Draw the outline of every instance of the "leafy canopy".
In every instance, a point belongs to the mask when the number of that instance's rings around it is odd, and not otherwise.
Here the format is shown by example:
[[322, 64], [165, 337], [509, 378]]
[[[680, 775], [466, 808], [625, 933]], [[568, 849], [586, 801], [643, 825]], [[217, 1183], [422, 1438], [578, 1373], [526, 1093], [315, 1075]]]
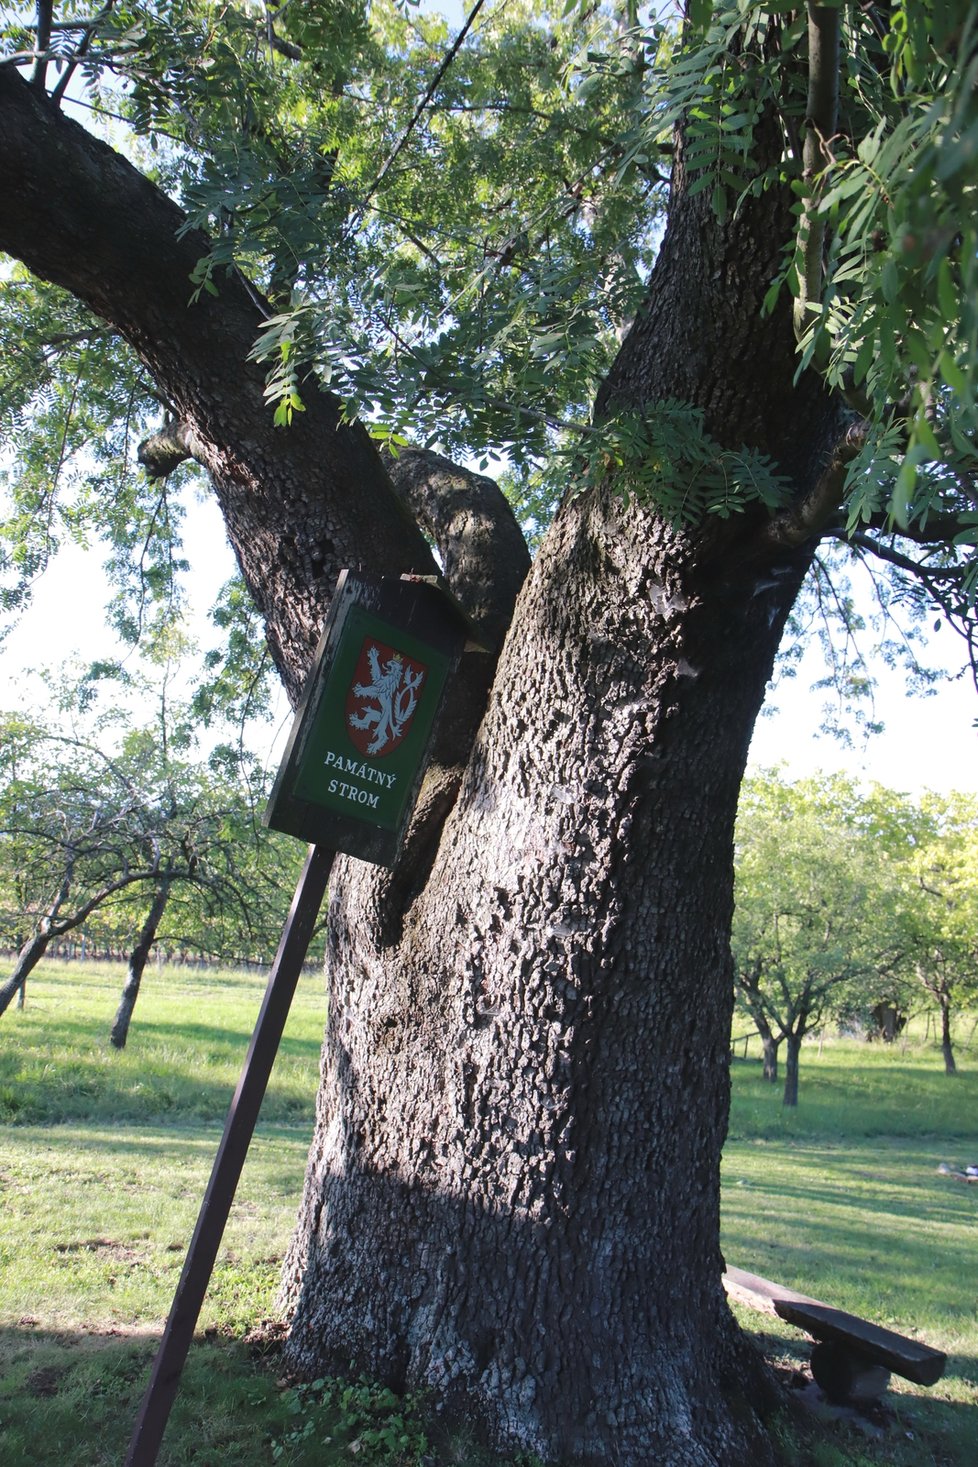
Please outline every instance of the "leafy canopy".
[[[819, 34], [799, 9], [775, 0], [691, 0], [686, 18], [628, 5], [475, 4], [455, 38], [441, 16], [392, 0], [273, 6], [174, 0], [108, 4], [97, 14], [69, 0], [46, 35], [16, 19], [4, 29], [4, 47], [56, 94], [74, 95], [211, 236], [187, 293], [219, 293], [224, 270], [238, 268], [268, 302], [255, 353], [267, 366], [270, 410], [284, 429], [317, 379], [392, 445], [409, 438], [468, 456], [504, 455], [514, 495], [542, 521], [566, 486], [611, 473], [625, 492], [652, 496], [674, 518], [733, 514], [759, 501], [775, 512], [791, 488], [750, 446], [714, 444], [696, 412], [681, 402], [592, 422], [593, 397], [642, 298], [662, 225], [678, 132], [688, 192], [708, 192], [714, 214], [729, 219], [765, 189], [792, 190], [796, 215], [765, 308], [787, 293], [795, 304], [800, 369], [817, 369], [853, 409], [852, 450], [840, 512], [819, 528], [918, 584], [917, 601], [973, 625], [978, 525], [976, 462], [978, 327], [975, 146], [978, 141], [978, 18], [966, 0], [818, 6]], [[113, 546], [137, 543], [136, 570], [120, 548], [117, 575], [165, 603], [179, 556], [176, 494], [134, 471], [136, 441], [169, 411], [125, 348], [105, 341], [81, 310], [15, 269], [1, 281], [5, 374], [0, 384], [12, 511], [5, 526], [7, 598], [14, 605], [61, 535], [105, 534]]]

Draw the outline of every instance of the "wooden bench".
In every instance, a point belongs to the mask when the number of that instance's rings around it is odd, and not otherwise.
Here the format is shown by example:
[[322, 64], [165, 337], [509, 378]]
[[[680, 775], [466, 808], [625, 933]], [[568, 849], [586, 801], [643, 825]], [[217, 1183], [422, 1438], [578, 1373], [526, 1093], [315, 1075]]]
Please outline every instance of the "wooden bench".
[[892, 1372], [923, 1386], [932, 1386], [943, 1376], [947, 1355], [930, 1347], [746, 1271], [730, 1267], [723, 1276], [726, 1293], [736, 1301], [774, 1315], [808, 1332], [815, 1340], [810, 1357], [813, 1378], [831, 1400], [853, 1402], [874, 1400], [886, 1387]]

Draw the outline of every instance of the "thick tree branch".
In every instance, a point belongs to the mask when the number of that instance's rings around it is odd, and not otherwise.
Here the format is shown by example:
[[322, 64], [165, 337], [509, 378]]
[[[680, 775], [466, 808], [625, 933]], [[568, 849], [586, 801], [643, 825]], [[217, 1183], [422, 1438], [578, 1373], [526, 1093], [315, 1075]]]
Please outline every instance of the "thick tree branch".
[[[191, 276], [211, 247], [205, 235], [189, 229], [179, 208], [128, 162], [61, 112], [10, 65], [0, 65], [0, 192], [18, 205], [0, 213], [0, 248], [24, 262], [36, 274], [68, 290], [128, 340], [146, 365], [177, 419], [193, 431], [194, 452], [211, 477], [246, 584], [265, 620], [270, 648], [291, 695], [298, 697], [337, 573], [342, 567], [363, 566], [378, 574], [431, 573], [437, 569], [423, 535], [404, 510], [364, 430], [343, 425], [340, 404], [310, 381], [303, 388], [306, 411], [286, 430], [275, 430], [264, 394], [264, 371], [248, 357], [262, 321], [252, 288], [234, 271], [215, 277], [216, 297], [204, 292], [194, 303]], [[278, 490], [271, 496], [265, 487], [273, 476]]]
[[495, 480], [459, 466], [448, 459], [429, 450], [409, 448], [401, 450], [396, 457], [386, 451], [382, 456], [396, 489], [416, 519], [434, 539], [448, 584], [490, 645], [498, 646], [509, 624], [517, 596], [530, 566], [530, 552], [510, 506]]
[[137, 458], [150, 479], [165, 478], [186, 460], [199, 458], [203, 451], [191, 423], [184, 421], [174, 421], [169, 423], [160, 431], [152, 435], [138, 445]]
[[826, 467], [807, 494], [795, 501], [764, 525], [757, 539], [755, 551], [761, 555], [796, 549], [826, 532], [843, 499], [848, 468], [862, 446], [865, 429], [863, 424], [854, 424], [836, 447]]

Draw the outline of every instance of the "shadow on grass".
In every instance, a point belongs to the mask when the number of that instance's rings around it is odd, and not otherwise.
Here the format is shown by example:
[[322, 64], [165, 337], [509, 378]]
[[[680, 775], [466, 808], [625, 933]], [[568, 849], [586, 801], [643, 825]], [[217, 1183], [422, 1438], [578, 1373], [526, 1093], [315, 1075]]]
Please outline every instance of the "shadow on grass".
[[771, 1085], [762, 1080], [759, 1068], [740, 1061], [732, 1066], [733, 1088], [730, 1124], [731, 1138], [783, 1141], [866, 1137], [915, 1139], [956, 1137], [964, 1144], [978, 1144], [978, 1073], [973, 1069], [962, 1070], [954, 1077], [916, 1065], [887, 1064], [852, 1070], [841, 1076], [837, 1071], [802, 1065], [798, 1107], [784, 1108], [782, 1101], [783, 1083]]
[[[140, 1040], [149, 1041], [165, 1046], [183, 1042], [197, 1054], [216, 1051], [222, 1054], [243, 1053], [252, 1032], [251, 1028], [235, 1023], [233, 1027], [180, 1020], [170, 1023], [153, 1021], [141, 1024], [136, 1017], [133, 1022], [128, 1046], [138, 1047]], [[319, 1038], [300, 1038], [286, 1033], [280, 1043], [279, 1054], [315, 1062], [318, 1058], [321, 1046]], [[259, 1015], [256, 1007], [255, 1018]]]
[[[778, 1209], [787, 1213], [813, 1207], [851, 1211], [868, 1212], [903, 1224], [907, 1224], [907, 1199], [905, 1195], [887, 1198], [878, 1190], [861, 1195], [857, 1201], [847, 1197], [839, 1184], [811, 1185], [805, 1180], [796, 1185], [784, 1181], [783, 1177], [775, 1184], [768, 1185], [752, 1176], [748, 1185], [754, 1201], [766, 1196]], [[958, 1222], [962, 1220], [961, 1210], [954, 1202], [927, 1198], [927, 1223]], [[894, 1178], [894, 1192], [907, 1193], [908, 1185], [904, 1178]], [[860, 1222], [858, 1217], [847, 1225], [855, 1232], [859, 1232]], [[879, 1239], [878, 1248], [885, 1249], [886, 1235]]]
[[[973, 1320], [974, 1298], [965, 1281], [974, 1276], [974, 1242], [970, 1237], [943, 1238], [938, 1256], [929, 1267], [922, 1267], [915, 1247], [900, 1251], [882, 1229], [874, 1235], [843, 1217], [836, 1222], [824, 1216], [820, 1219], [817, 1259], [813, 1259], [811, 1238], [800, 1224], [795, 1238], [789, 1218], [776, 1239], [744, 1244], [750, 1233], [751, 1215], [739, 1218], [729, 1205], [725, 1211], [725, 1252], [732, 1263], [837, 1306], [843, 1297], [861, 1302], [847, 1307], [901, 1333], [912, 1334], [916, 1318], [941, 1319], [948, 1334]], [[802, 1202], [810, 1202], [810, 1194], [799, 1192]], [[938, 1347], [940, 1341], [926, 1340]]]
[[[25, 1318], [18, 1326], [0, 1327], [0, 1433], [3, 1467], [121, 1467], [160, 1338], [156, 1334], [40, 1329]], [[160, 1467], [176, 1467], [191, 1463], [198, 1467], [258, 1467], [272, 1462], [272, 1439], [286, 1431], [290, 1417], [289, 1405], [277, 1380], [277, 1352], [236, 1340], [197, 1338], [191, 1349], [159, 1458]]]
[[[41, 1329], [25, 1318], [16, 1326], [0, 1327], [0, 1437], [3, 1443], [3, 1467], [119, 1467], [124, 1460], [159, 1341], [158, 1334]], [[295, 1398], [281, 1380], [278, 1343], [197, 1337], [193, 1343], [160, 1450], [158, 1467], [272, 1467], [275, 1443], [296, 1435]], [[864, 1439], [851, 1421], [833, 1422], [832, 1416], [797, 1418], [804, 1434], [785, 1459], [795, 1467], [812, 1467], [829, 1459], [822, 1453], [833, 1442], [841, 1454], [831, 1456], [832, 1463], [852, 1462], [867, 1467], [974, 1467], [973, 1443], [978, 1439], [978, 1405], [889, 1392], [882, 1398], [881, 1427]], [[348, 1447], [331, 1441], [336, 1424], [322, 1419], [313, 1439], [286, 1458], [290, 1463], [328, 1467], [349, 1462]], [[978, 1373], [978, 1362], [969, 1356], [955, 1358], [966, 1379]], [[779, 1342], [771, 1337], [765, 1344], [777, 1355]]]
[[[116, 1065], [113, 1058], [95, 1050], [81, 1053], [61, 1065], [54, 1084], [41, 1064], [33, 1069], [10, 1056], [5, 1064], [0, 1056], [0, 1122], [10, 1125], [80, 1123], [166, 1124], [168, 1116], [177, 1114], [191, 1124], [224, 1120], [248, 1046], [244, 1038], [239, 1045], [227, 1047], [228, 1075], [210, 1079], [203, 1063], [195, 1064], [194, 1051], [188, 1046], [186, 1055], [164, 1061], [158, 1055], [148, 1056], [143, 1063], [137, 1050], [128, 1061]], [[264, 1112], [270, 1120], [290, 1121], [313, 1115], [316, 1087], [313, 1056], [318, 1057], [318, 1044], [306, 1044], [304, 1052], [295, 1047], [303, 1041], [284, 1041], [279, 1052], [264, 1105]], [[308, 1081], [303, 1081], [303, 1070], [289, 1067], [296, 1058], [305, 1061], [309, 1072]]]

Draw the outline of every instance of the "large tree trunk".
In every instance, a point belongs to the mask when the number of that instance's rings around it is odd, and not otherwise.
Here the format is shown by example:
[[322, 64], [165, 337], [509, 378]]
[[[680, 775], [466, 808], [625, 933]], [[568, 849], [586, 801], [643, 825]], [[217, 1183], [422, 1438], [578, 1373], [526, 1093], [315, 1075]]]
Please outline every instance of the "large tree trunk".
[[[310, 1372], [340, 1367], [430, 1389], [439, 1405], [473, 1413], [496, 1444], [553, 1459], [664, 1467], [737, 1467], [768, 1455], [756, 1414], [764, 1382], [725, 1305], [718, 1238], [719, 1158], [728, 1114], [733, 821], [747, 747], [785, 619], [839, 485], [824, 472], [841, 420], [808, 377], [794, 384], [794, 343], [786, 310], [761, 318], [760, 305], [791, 227], [789, 201], [769, 192], [720, 225], [703, 194], [683, 197], [680, 165], [675, 206], [647, 302], [599, 399], [598, 412], [680, 398], [700, 407], [717, 442], [767, 452], [795, 484], [791, 510], [772, 526], [758, 509], [687, 533], [602, 488], [567, 502], [529, 575], [490, 693], [491, 659], [468, 656], [402, 859], [391, 873], [340, 862], [332, 880], [328, 1026], [317, 1120], [298, 1230], [284, 1272], [292, 1364]], [[244, 361], [258, 315], [233, 277], [217, 299], [187, 310], [187, 276], [203, 245], [167, 246], [178, 220], [144, 181], [0, 71], [0, 187], [19, 204], [0, 224], [0, 244], [79, 295], [127, 335], [190, 423], [290, 689], [298, 689], [334, 572], [343, 562], [390, 574], [434, 565], [363, 436], [337, 428], [335, 406], [322, 394], [288, 435], [269, 429], [258, 375]], [[525, 566], [494, 504], [466, 604], [487, 587], [501, 628]], [[414, 483], [400, 488], [432, 534], [457, 535], [466, 515], [430, 518]]]
[[398, 930], [374, 935], [376, 879], [334, 898], [324, 1079], [302, 1217], [285, 1276], [293, 1320], [289, 1354], [304, 1371], [356, 1370], [462, 1399], [500, 1446], [521, 1447], [550, 1460], [739, 1464], [758, 1449], [749, 1403], [758, 1393], [724, 1302], [718, 1241], [719, 1159], [727, 1118], [732, 975], [727, 943], [731, 910], [733, 819], [749, 738], [780, 632], [754, 597], [752, 579], [706, 597], [679, 541], [649, 516], [601, 500], [568, 508], [539, 557], [517, 612], [491, 706], [432, 876]]
[[[679, 534], [649, 511], [602, 493], [569, 500], [544, 543], [517, 607], [489, 707], [429, 879], [396, 919], [384, 899], [388, 877], [341, 874], [331, 906], [328, 1026], [317, 1122], [299, 1228], [285, 1268], [284, 1295], [293, 1315], [288, 1354], [302, 1371], [363, 1370], [399, 1385], [426, 1386], [482, 1423], [496, 1447], [533, 1451], [548, 1460], [695, 1467], [766, 1459], [755, 1407], [764, 1393], [723, 1300], [719, 1244], [719, 1160], [728, 1112], [733, 824], [748, 744], [786, 616], [810, 559], [810, 543], [768, 559], [763, 570], [738, 548], [750, 526]], [[716, 226], [701, 205], [674, 212], [645, 313], [627, 341], [604, 402], [686, 390], [758, 329], [757, 300], [730, 274]], [[791, 355], [775, 331], [752, 382], [731, 374], [707, 393], [711, 430], [724, 441], [768, 443], [811, 491], [826, 447], [824, 406], [810, 393], [788, 446], [782, 413]], [[679, 305], [693, 286], [695, 330]]]
[[143, 974], [154, 942], [159, 925], [166, 908], [172, 887], [172, 880], [168, 871], [156, 889], [148, 912], [128, 960], [126, 977], [120, 1001], [110, 1032], [110, 1042], [118, 1049], [123, 1049], [126, 1045], [131, 1019], [139, 993]]

